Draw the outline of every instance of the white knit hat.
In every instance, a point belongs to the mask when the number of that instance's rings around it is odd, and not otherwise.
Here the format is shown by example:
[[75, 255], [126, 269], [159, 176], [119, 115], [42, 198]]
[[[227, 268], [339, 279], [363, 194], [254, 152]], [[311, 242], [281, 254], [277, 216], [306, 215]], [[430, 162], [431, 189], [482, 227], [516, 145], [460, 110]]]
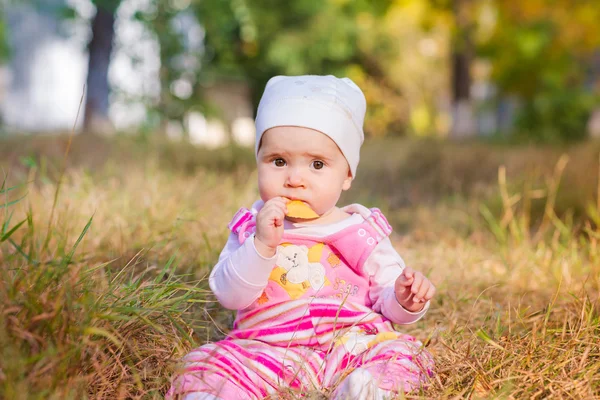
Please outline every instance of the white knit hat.
[[360, 148], [364, 140], [363, 125], [366, 109], [366, 102], [363, 92], [350, 78], [338, 78], [330, 75], [324, 76], [307, 75], [305, 76], [275, 76], [269, 80], [259, 104], [255, 123], [256, 131], [255, 153], [257, 155], [263, 133], [268, 129], [279, 126], [297, 126], [317, 130], [327, 135], [336, 143], [347, 160], [353, 177], [355, 177], [360, 155]]

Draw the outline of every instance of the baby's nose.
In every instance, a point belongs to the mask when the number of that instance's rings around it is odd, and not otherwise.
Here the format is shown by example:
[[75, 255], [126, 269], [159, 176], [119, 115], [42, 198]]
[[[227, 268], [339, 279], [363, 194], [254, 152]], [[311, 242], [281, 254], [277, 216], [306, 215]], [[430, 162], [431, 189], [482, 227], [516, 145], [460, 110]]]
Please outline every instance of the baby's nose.
[[286, 186], [291, 187], [303, 187], [304, 185], [304, 180], [301, 172], [297, 169], [290, 169], [286, 180]]

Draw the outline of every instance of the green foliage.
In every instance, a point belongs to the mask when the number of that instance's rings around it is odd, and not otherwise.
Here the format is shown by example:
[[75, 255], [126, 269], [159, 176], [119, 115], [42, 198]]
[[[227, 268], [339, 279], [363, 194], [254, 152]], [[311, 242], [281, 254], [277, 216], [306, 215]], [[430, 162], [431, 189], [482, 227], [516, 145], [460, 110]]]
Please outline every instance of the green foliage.
[[101, 8], [108, 12], [113, 13], [115, 13], [122, 2], [122, 0], [91, 0], [94, 5], [99, 8]]
[[[523, 3], [495, 2], [497, 17], [493, 33], [479, 43], [479, 54], [492, 63], [492, 79], [500, 90], [500, 96], [507, 95], [517, 96], [522, 105], [518, 112], [515, 135], [519, 138], [541, 142], [563, 142], [583, 139], [586, 134], [586, 125], [591, 111], [598, 98], [584, 83], [590, 79], [589, 66], [594, 53], [600, 45], [598, 25], [591, 21], [600, 17], [600, 8], [591, 6], [585, 2], [575, 4], [563, 0], [553, 1], [546, 0], [537, 2]], [[567, 14], [572, 17], [566, 19], [562, 17]], [[591, 79], [600, 79], [597, 75]]]
[[381, 17], [392, 2], [388, 0], [369, 2], [329, 1], [317, 2], [306, 0], [296, 0], [285, 2], [270, 0], [245, 1], [240, 0], [199, 1], [194, 7], [196, 14], [206, 31], [205, 79], [210, 80], [226, 77], [246, 79], [254, 90], [254, 100], [255, 106], [266, 82], [272, 76], [282, 74], [345, 74], [349, 66], [362, 63], [359, 36], [363, 33], [356, 19], [363, 16]]
[[4, 11], [0, 6], [0, 64], [7, 61], [10, 55], [10, 51], [9, 47], [8, 38], [7, 24], [4, 15]]
[[[209, 0], [185, 2], [151, 0], [136, 16], [156, 38], [160, 47], [161, 66], [159, 74], [161, 93], [157, 102], [141, 98], [148, 106], [148, 125], [153, 131], [167, 120], [183, 120], [188, 111], [198, 110], [210, 116], [217, 114], [203, 96], [203, 88], [219, 81], [238, 80], [248, 84], [254, 109], [268, 79], [277, 74], [332, 74], [350, 76], [364, 89], [369, 107], [364, 131], [373, 136], [411, 133], [417, 135], [447, 134], [452, 121], [444, 100], [451, 98], [452, 58], [467, 40], [473, 48], [474, 63], [470, 67], [475, 82], [488, 84], [498, 89], [495, 101], [508, 96], [516, 97], [522, 106], [516, 124], [518, 137], [544, 142], [569, 141], [583, 138], [598, 76], [591, 66], [600, 45], [600, 7], [592, 2], [572, 2], [568, 0], [542, 0], [531, 2], [432, 0], [326, 0], [322, 1], [304, 0]], [[205, 34], [202, 45], [190, 46], [188, 34], [191, 26], [181, 22], [190, 18]], [[115, 12], [123, 0], [94, 0], [94, 5]], [[5, 35], [0, 23], [0, 59], [7, 54], [2, 45]], [[182, 84], [188, 88], [186, 95], [175, 89]]]
[[516, 121], [516, 130], [515, 134], [517, 138], [536, 142], [555, 143], [570, 142], [584, 139], [587, 134], [587, 123], [594, 105], [599, 102], [596, 96], [578, 87], [560, 87], [538, 91], [532, 98], [527, 101], [519, 111]]

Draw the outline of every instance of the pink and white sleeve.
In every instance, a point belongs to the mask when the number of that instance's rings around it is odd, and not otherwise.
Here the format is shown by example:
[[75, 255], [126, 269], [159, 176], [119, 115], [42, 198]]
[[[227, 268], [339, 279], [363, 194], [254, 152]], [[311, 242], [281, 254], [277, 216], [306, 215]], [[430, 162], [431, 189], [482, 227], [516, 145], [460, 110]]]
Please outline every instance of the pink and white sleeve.
[[225, 246], [220, 255], [219, 260], [211, 272], [209, 279], [209, 286], [223, 307], [234, 310], [240, 310], [249, 306], [260, 296], [267, 285], [270, 274], [275, 265], [277, 255], [270, 258], [266, 258], [259, 254], [254, 245], [254, 235], [250, 236], [243, 244], [239, 243], [238, 235], [231, 233]]
[[405, 264], [403, 260], [393, 247], [389, 238], [384, 238], [376, 247], [365, 262], [363, 269], [365, 274], [370, 277], [370, 284], [369, 295], [372, 302], [372, 307], [375, 311], [380, 313], [393, 322], [399, 324], [410, 324], [416, 322], [424, 316], [430, 305], [428, 301], [420, 312], [411, 312], [407, 310], [399, 304], [396, 298], [394, 288], [395, 282], [405, 268]]

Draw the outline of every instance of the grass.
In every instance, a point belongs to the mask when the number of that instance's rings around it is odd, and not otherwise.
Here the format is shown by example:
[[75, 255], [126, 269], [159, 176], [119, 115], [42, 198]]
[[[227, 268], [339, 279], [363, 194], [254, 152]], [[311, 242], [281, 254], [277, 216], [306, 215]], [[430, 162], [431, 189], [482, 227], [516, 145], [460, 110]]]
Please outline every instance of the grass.
[[[256, 196], [255, 173], [250, 167], [253, 158], [239, 148], [215, 152], [195, 150], [172, 144], [165, 148], [127, 139], [75, 138], [65, 169], [61, 161], [68, 140], [54, 137], [28, 138], [0, 142], [0, 199], [0, 399], [161, 398], [178, 359], [192, 347], [221, 337], [231, 326], [233, 314], [220, 308], [207, 288], [206, 277], [227, 236], [226, 223], [240, 205], [250, 205]], [[408, 264], [427, 273], [439, 290], [426, 318], [402, 329], [426, 342], [437, 361], [437, 374], [427, 391], [413, 396], [428, 398], [600, 398], [600, 216], [597, 202], [598, 144], [571, 148], [563, 153], [555, 148], [501, 148], [472, 143], [451, 144], [392, 141], [366, 146], [356, 185], [344, 198], [344, 202], [357, 201], [383, 208], [398, 232], [392, 240]], [[234, 161], [241, 156], [241, 169]]]

